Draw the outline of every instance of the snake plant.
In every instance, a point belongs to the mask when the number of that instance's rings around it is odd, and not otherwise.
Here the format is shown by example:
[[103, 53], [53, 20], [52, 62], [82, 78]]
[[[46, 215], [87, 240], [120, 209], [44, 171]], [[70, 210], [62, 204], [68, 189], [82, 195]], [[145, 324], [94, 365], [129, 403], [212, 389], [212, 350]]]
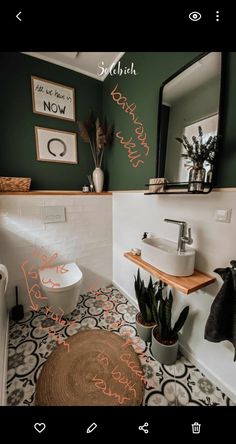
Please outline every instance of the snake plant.
[[163, 296], [163, 288], [159, 287], [158, 296], [159, 303], [158, 312], [158, 337], [159, 341], [164, 343], [169, 341], [174, 342], [178, 339], [178, 333], [184, 324], [188, 315], [189, 311], [189, 306], [184, 307], [175, 323], [173, 329], [171, 325], [172, 315], [172, 310], [173, 298], [172, 293], [173, 292], [169, 291], [169, 296], [165, 298]]
[[157, 282], [153, 283], [151, 276], [150, 277], [148, 286], [146, 287], [143, 281], [140, 276], [140, 271], [138, 268], [137, 277], [134, 276], [135, 282], [134, 284], [136, 297], [138, 302], [139, 308], [143, 321], [148, 324], [152, 323], [156, 324], [158, 319], [157, 316], [158, 292], [156, 286], [157, 288]]

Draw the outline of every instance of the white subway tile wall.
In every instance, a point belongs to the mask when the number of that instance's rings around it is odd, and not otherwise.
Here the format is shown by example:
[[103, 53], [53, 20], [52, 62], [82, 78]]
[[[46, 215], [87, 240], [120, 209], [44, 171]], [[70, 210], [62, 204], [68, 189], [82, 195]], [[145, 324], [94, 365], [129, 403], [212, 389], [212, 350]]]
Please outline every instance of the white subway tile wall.
[[[187, 222], [192, 231], [193, 244], [190, 246], [196, 249], [196, 268], [204, 272], [212, 274], [217, 278], [217, 282], [194, 293], [187, 295], [174, 291], [174, 308], [178, 314], [183, 305], [190, 305], [190, 313], [184, 326], [181, 338], [181, 345], [187, 356], [193, 362], [232, 399], [236, 402], [236, 390], [235, 363], [233, 359], [234, 353], [232, 344], [227, 341], [216, 343], [209, 342], [204, 339], [204, 329], [211, 305], [223, 282], [219, 276], [213, 273], [215, 268], [230, 266], [230, 259], [236, 259], [236, 243], [235, 239], [236, 227], [236, 191], [214, 191], [207, 195], [160, 195], [146, 196], [142, 193], [113, 193], [113, 282], [129, 299], [135, 302], [134, 283], [134, 275], [137, 271], [137, 266], [123, 257], [123, 252], [136, 248], [142, 249], [141, 237], [144, 231], [149, 232], [158, 237], [162, 237], [177, 242], [178, 234], [178, 226], [164, 222], [164, 218], [183, 220]], [[231, 223], [217, 222], [214, 217], [216, 209], [232, 209], [232, 216]], [[141, 275], [148, 280], [149, 274], [142, 270]]]
[[[83, 273], [83, 285], [81, 291], [85, 291], [93, 286], [97, 288], [111, 283], [112, 279], [112, 195], [88, 196], [31, 196], [9, 195], [0, 197], [0, 239], [1, 261], [7, 266], [9, 273], [9, 284], [7, 294], [7, 303], [9, 308], [15, 304], [15, 285], [19, 286], [19, 302], [24, 305], [25, 311], [28, 311], [29, 301], [23, 274], [20, 266], [23, 261], [32, 256], [33, 251], [37, 248], [43, 248], [43, 252], [48, 255], [58, 252], [57, 263], [76, 262]], [[66, 222], [45, 224], [41, 220], [40, 210], [41, 206], [64, 206], [66, 210]]]
[[[112, 281], [135, 305], [136, 301], [134, 293], [133, 276], [138, 271], [135, 265], [123, 257], [123, 253], [134, 248], [141, 248], [141, 238], [144, 231], [150, 232], [157, 236], [177, 241], [178, 232], [177, 227], [164, 222], [164, 218], [185, 220], [192, 229], [193, 246], [196, 250], [196, 268], [212, 274], [215, 267], [228, 267], [231, 259], [236, 259], [236, 245], [235, 241], [236, 223], [236, 192], [224, 191], [226, 192], [213, 192], [209, 195], [144, 196], [142, 192], [132, 193], [115, 193], [104, 196], [0, 196], [0, 252], [1, 262], [5, 264], [9, 271], [10, 282], [7, 294], [8, 307], [14, 306], [14, 287], [18, 284], [20, 301], [28, 310], [28, 298], [20, 264], [32, 254], [35, 248], [43, 248], [47, 255], [58, 253], [58, 264], [74, 260], [82, 270], [84, 277], [82, 291], [107, 285]], [[183, 305], [190, 305], [190, 313], [185, 325], [180, 339], [182, 350], [191, 361], [224, 392], [236, 403], [236, 392], [235, 365], [233, 361], [233, 347], [229, 342], [213, 343], [204, 340], [204, 329], [211, 305], [222, 284], [221, 278], [216, 274], [217, 282], [195, 293], [187, 295], [174, 291], [174, 307], [177, 313]], [[66, 223], [42, 224], [40, 217], [40, 206], [61, 205], [66, 208]], [[217, 222], [214, 218], [216, 209], [232, 209], [231, 223]], [[142, 275], [148, 279], [149, 275], [142, 270]]]

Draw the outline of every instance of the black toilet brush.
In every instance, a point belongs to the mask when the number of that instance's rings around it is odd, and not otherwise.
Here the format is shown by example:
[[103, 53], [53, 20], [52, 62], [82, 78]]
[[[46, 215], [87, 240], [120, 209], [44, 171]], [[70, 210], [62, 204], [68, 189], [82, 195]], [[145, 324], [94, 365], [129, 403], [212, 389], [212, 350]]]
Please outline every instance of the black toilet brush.
[[15, 289], [16, 297], [16, 305], [12, 308], [11, 315], [12, 320], [16, 322], [20, 320], [24, 317], [24, 314], [23, 305], [19, 305], [18, 302], [18, 288], [16, 285]]

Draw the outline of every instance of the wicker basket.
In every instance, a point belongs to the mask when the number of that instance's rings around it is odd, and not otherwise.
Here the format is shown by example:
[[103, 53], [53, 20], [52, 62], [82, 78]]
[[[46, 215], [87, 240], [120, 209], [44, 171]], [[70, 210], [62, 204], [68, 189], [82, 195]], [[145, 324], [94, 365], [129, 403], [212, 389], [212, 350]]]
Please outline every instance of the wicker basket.
[[25, 192], [29, 191], [31, 182], [31, 178], [17, 177], [0, 177], [0, 191], [3, 192], [9, 191], [14, 192], [21, 192], [21, 191]]

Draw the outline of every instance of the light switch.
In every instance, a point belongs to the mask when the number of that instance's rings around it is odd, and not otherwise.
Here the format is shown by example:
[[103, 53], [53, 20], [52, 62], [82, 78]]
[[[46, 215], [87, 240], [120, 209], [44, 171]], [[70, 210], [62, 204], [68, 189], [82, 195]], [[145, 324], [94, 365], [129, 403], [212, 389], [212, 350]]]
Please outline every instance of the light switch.
[[65, 222], [65, 207], [61, 206], [44, 206], [46, 207], [41, 207], [41, 219], [43, 223], [50, 223]]
[[220, 222], [229, 223], [231, 222], [231, 217], [232, 209], [224, 209], [222, 210], [216, 210], [215, 215], [215, 220]]

